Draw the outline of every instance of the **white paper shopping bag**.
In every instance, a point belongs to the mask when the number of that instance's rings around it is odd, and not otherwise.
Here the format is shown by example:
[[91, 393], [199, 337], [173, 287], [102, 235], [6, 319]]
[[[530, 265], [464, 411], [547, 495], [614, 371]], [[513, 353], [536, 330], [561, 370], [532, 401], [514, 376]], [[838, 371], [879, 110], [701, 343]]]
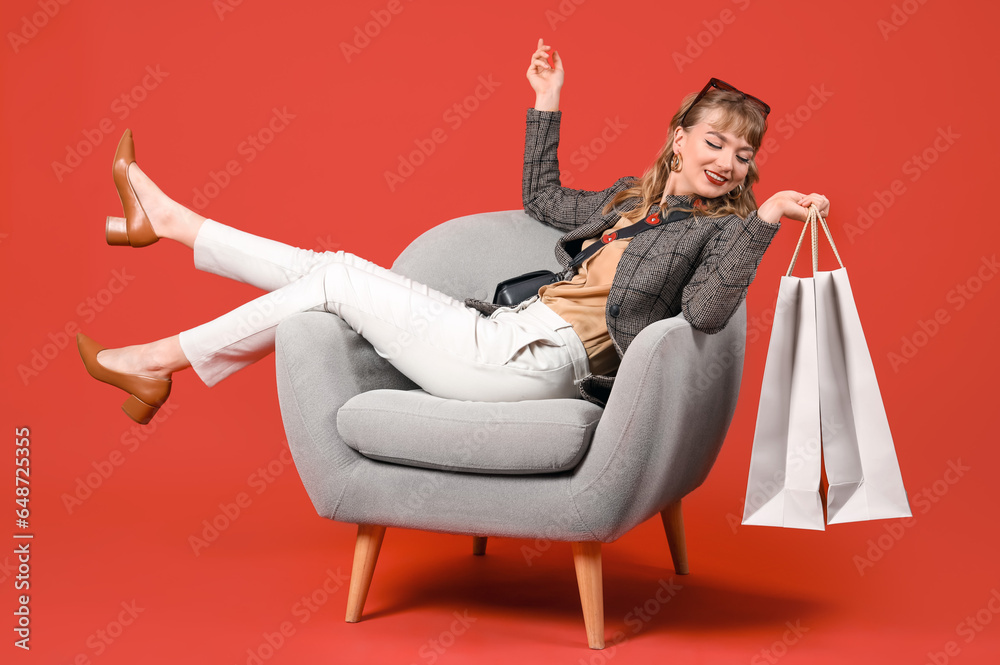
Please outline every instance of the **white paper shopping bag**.
[[[911, 516], [890, 430], [873, 365], [845, 267], [833, 271], [816, 273], [817, 333], [820, 385], [820, 405], [824, 423], [830, 420], [842, 425], [836, 428], [823, 427], [823, 454], [829, 487], [827, 493], [827, 520], [828, 524]], [[836, 248], [823, 220], [819, 219], [835, 252]]]
[[[743, 524], [819, 529], [825, 528], [820, 486], [820, 447], [829, 485], [827, 492], [827, 523], [832, 523], [911, 516], [881, 396], [848, 278], [826, 223], [813, 205], [786, 275], [781, 278], [778, 302], [764, 373], [749, 474]], [[812, 232], [813, 278], [791, 277], [806, 230]], [[821, 225], [841, 266], [837, 271], [818, 271], [818, 229]]]
[[764, 371], [750, 466], [743, 524], [824, 530], [824, 518], [820, 492], [820, 421], [815, 294], [813, 279], [792, 277], [791, 273], [802, 241], [802, 235], [787, 275], [780, 279], [778, 298]]

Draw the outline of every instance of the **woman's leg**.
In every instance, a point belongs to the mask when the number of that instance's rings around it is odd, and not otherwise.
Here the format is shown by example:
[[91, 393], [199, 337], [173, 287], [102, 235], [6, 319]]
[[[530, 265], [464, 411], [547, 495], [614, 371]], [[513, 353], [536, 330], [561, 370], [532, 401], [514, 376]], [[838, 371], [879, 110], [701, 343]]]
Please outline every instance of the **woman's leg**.
[[129, 178], [157, 236], [174, 240], [192, 249], [196, 268], [253, 285], [267, 291], [278, 289], [308, 273], [327, 260], [326, 253], [301, 249], [246, 233], [206, 218], [171, 199], [142, 172], [137, 163], [129, 165]]
[[[373, 345], [377, 352], [428, 392], [444, 397], [484, 401], [510, 401], [556, 397], [578, 397], [575, 383], [587, 374], [586, 353], [570, 325], [539, 303], [518, 314], [504, 309], [488, 319], [449, 296], [348, 253], [329, 253], [330, 261], [300, 279], [201, 326], [144, 347], [132, 347], [137, 357], [144, 353], [152, 354], [155, 345], [172, 357], [159, 365], [192, 366], [206, 384], [211, 385], [272, 352], [276, 328], [281, 321], [296, 313], [313, 310], [327, 311], [340, 317]], [[131, 372], [140, 373], [147, 370], [133, 366]], [[102, 365], [109, 351], [101, 354]]]
[[337, 315], [371, 343], [379, 354], [428, 392], [444, 397], [484, 401], [510, 401], [556, 397], [579, 397], [575, 383], [587, 374], [586, 352], [570, 325], [540, 303], [519, 314], [502, 311], [500, 316], [486, 318], [454, 298], [351, 254], [339, 252], [329, 254], [330, 261], [295, 282], [255, 300], [211, 322], [180, 334], [180, 346], [200, 377], [210, 386], [273, 351], [276, 326], [291, 314], [315, 309]]
[[128, 166], [127, 176], [136, 196], [147, 216], [156, 236], [173, 240], [193, 249], [195, 240], [205, 218], [168, 197], [139, 167], [137, 163], [133, 162]]
[[276, 325], [286, 317], [302, 311], [323, 310], [336, 314], [372, 343], [377, 352], [429, 392], [447, 397], [496, 401], [579, 395], [573, 384], [587, 374], [587, 359], [582, 345], [569, 324], [539, 302], [519, 314], [504, 310], [487, 319], [453, 298], [355, 256], [341, 252], [314, 253], [247, 234], [209, 220], [171, 200], [132, 163], [128, 175], [158, 237], [172, 239], [194, 249], [196, 267], [252, 284], [271, 292], [207, 324], [149, 344], [100, 351], [97, 363], [116, 373], [168, 379], [172, 373], [192, 366], [209, 386], [273, 351]]
[[288, 285], [333, 259], [331, 252], [318, 252], [299, 248], [244, 232], [209, 219], [201, 227], [194, 244], [194, 262], [197, 269], [253, 285], [265, 291], [273, 291]]

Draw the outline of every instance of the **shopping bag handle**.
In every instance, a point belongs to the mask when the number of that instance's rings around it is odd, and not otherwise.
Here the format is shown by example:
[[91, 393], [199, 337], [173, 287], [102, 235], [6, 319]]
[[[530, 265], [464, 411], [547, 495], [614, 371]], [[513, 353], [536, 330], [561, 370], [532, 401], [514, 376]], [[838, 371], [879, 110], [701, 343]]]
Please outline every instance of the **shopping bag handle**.
[[798, 257], [805, 234], [807, 230], [811, 231], [812, 259], [813, 275], [818, 271], [818, 225], [822, 227], [838, 262], [842, 269], [844, 266], [825, 219], [819, 213], [819, 209], [815, 204], [811, 204], [808, 210], [807, 218], [802, 230], [786, 275], [791, 276]]

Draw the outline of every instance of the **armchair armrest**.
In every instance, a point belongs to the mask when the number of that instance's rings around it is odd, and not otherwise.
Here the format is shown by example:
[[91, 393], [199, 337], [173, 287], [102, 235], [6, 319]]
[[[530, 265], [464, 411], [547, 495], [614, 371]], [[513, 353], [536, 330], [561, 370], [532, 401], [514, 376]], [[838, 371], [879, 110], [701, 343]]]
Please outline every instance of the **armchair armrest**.
[[648, 325], [633, 341], [622, 360], [610, 398], [587, 455], [575, 473], [570, 491], [582, 515], [598, 515], [612, 507], [614, 514], [603, 514], [602, 524], [591, 525], [599, 539], [608, 543], [698, 487], [705, 479], [720, 450], [734, 412], [741, 380], [745, 345], [746, 314], [744, 302], [723, 331], [710, 335], [696, 330], [680, 315]]

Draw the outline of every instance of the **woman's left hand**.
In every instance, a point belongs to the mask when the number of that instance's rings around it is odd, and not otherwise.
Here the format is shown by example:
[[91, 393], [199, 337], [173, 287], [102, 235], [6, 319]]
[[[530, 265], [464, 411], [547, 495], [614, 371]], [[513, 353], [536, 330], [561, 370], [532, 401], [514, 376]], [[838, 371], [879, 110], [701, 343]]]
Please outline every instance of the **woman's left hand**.
[[824, 195], [817, 193], [803, 194], [794, 190], [784, 190], [774, 194], [763, 204], [758, 208], [758, 216], [767, 223], [777, 223], [781, 217], [785, 217], [804, 222], [808, 215], [808, 210], [811, 205], [816, 205], [822, 218], [827, 218], [831, 202]]

